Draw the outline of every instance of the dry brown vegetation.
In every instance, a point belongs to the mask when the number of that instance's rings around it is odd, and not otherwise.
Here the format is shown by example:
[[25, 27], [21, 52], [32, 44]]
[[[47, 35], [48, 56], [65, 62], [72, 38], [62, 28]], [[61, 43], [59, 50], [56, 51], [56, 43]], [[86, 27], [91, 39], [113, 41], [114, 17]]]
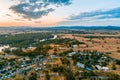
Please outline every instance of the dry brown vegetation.
[[62, 45], [50, 44], [50, 47], [53, 49], [50, 49], [48, 53], [50, 54], [50, 55], [55, 53], [56, 51], [57, 54], [70, 50], [70, 48], [66, 47], [68, 46]]
[[[112, 57], [120, 60], [120, 53], [117, 51], [120, 50], [120, 38], [108, 38], [110, 37], [107, 38], [107, 36], [114, 36], [118, 37], [119, 36], [120, 37], [120, 34], [113, 35], [112, 33], [112, 35], [110, 34], [111, 35], [105, 34], [74, 34], [76, 35], [68, 34], [63, 34], [59, 37], [64, 38], [68, 38], [75, 39], [86, 43], [84, 44], [80, 45], [74, 48], [75, 51], [92, 50], [90, 51], [97, 50], [99, 52], [105, 52], [103, 53], [110, 52], [113, 54], [108, 54]], [[84, 38], [87, 36], [105, 36], [106, 38]]]

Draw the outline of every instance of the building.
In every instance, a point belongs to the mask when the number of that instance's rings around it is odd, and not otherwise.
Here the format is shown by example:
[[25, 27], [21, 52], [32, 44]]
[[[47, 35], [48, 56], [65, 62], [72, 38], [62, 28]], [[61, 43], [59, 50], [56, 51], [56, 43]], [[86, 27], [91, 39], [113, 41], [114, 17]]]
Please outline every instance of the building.
[[103, 70], [106, 71], [110, 69], [108, 67], [104, 67], [103, 65], [103, 67], [99, 65], [95, 65], [96, 69], [101, 70]]
[[72, 57], [75, 53], [76, 55], [76, 52], [72, 52], [67, 54], [69, 55], [67, 56]]
[[76, 66], [80, 68], [85, 68], [85, 65], [79, 62], [77, 62]]

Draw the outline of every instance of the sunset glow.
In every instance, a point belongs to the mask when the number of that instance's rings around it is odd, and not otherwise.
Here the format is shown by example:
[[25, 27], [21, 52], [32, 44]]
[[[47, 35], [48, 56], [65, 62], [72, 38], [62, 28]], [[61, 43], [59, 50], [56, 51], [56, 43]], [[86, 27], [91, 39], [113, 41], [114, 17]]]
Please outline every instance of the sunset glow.
[[[119, 20], [120, 22], [120, 5], [119, 7], [120, 0], [110, 0], [112, 1], [106, 0], [97, 1], [99, 0], [93, 0], [89, 2], [89, 0], [64, 0], [60, 2], [56, 2], [58, 1], [56, 0], [45, 2], [42, 0], [21, 0], [0, 0], [0, 25], [1, 27], [6, 26], [52, 26], [69, 25], [88, 25], [86, 26], [93, 25], [120, 25]], [[93, 14], [97, 12], [100, 14]], [[110, 11], [111, 13], [111, 14], [109, 13]]]

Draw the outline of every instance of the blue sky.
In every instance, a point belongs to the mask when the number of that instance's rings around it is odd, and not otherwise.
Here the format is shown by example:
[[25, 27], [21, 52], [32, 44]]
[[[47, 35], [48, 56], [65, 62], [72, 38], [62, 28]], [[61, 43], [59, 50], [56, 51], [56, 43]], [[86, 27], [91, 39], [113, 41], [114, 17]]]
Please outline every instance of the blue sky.
[[107, 25], [112, 25], [119, 26], [120, 24], [120, 0], [0, 0], [0, 26], [59, 26], [63, 25], [70, 26], [75, 25], [90, 26], [94, 26], [98, 25], [102, 26]]

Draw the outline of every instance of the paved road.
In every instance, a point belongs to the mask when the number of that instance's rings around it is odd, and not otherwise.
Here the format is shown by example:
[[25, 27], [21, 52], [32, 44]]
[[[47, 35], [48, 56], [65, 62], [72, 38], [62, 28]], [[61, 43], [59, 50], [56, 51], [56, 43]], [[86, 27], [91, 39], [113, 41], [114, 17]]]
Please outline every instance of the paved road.
[[70, 78], [71, 80], [75, 80], [73, 73], [71, 69], [71, 64], [70, 59], [68, 59], [69, 63], [68, 64], [69, 72]]

